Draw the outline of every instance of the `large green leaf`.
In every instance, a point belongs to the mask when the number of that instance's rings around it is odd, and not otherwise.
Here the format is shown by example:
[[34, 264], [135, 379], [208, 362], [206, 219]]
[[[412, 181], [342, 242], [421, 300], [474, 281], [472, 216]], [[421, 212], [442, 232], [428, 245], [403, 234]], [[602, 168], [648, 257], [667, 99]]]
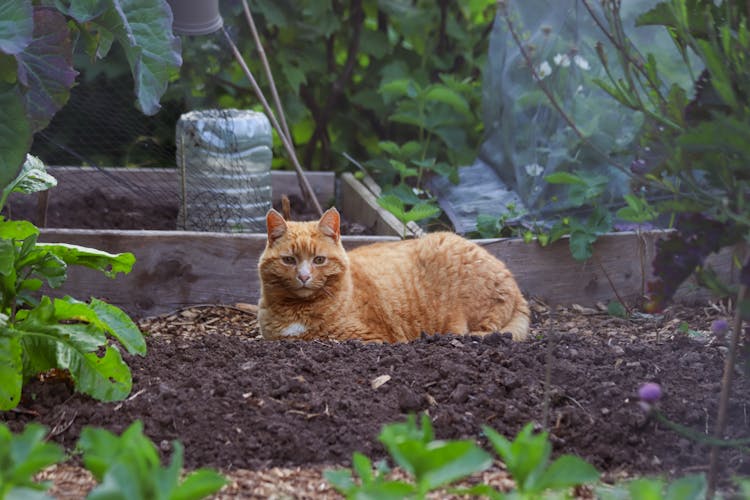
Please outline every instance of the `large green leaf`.
[[[80, 23], [84, 23], [93, 19], [104, 13], [110, 4], [110, 0], [70, 0], [68, 6], [64, 10], [65, 14], [73, 18]], [[58, 1], [58, 7], [62, 10], [64, 6]]]
[[0, 51], [9, 54], [16, 54], [22, 51], [31, 41], [33, 32], [32, 5], [31, 0], [16, 0], [14, 1], [6, 1], [0, 2]]
[[15, 407], [19, 404], [20, 400], [23, 378], [22, 348], [18, 338], [14, 335], [12, 330], [4, 326], [0, 328], [0, 410], [8, 410]]
[[0, 82], [0, 106], [3, 116], [0, 122], [0, 191], [16, 178], [26, 155], [31, 146], [32, 136], [31, 124], [26, 116], [23, 98], [17, 85], [9, 85]]
[[171, 26], [173, 17], [169, 6], [162, 0], [109, 0], [110, 6], [102, 15], [93, 21], [113, 34], [123, 47], [134, 78], [138, 107], [147, 115], [155, 114], [160, 108], [159, 101], [166, 89], [171, 78], [175, 77], [182, 62], [180, 51], [180, 40], [172, 34]]
[[[35, 482], [33, 476], [48, 466], [62, 461], [65, 457], [62, 448], [54, 443], [48, 443], [45, 439], [47, 432], [45, 427], [35, 423], [29, 423], [20, 434], [13, 435], [5, 424], [0, 424], [0, 463], [3, 464], [3, 469], [0, 473], [0, 494], [9, 486], [14, 489], [3, 498], [45, 498], [37, 496], [28, 496], [25, 494], [45, 489], [44, 485]], [[24, 489], [23, 493], [16, 496], [20, 489]]]
[[582, 484], [591, 483], [596, 482], [599, 478], [599, 474], [596, 468], [582, 459], [572, 455], [563, 455], [553, 462], [544, 472], [536, 484], [535, 491], [540, 493], [546, 489], [561, 490]]
[[468, 103], [464, 97], [458, 93], [444, 85], [438, 85], [436, 84], [429, 87], [424, 97], [428, 101], [440, 102], [448, 105], [455, 111], [470, 117], [472, 116]]
[[27, 155], [24, 163], [17, 177], [8, 185], [2, 191], [2, 196], [0, 199], [0, 209], [4, 204], [8, 195], [13, 192], [18, 192], [28, 194], [46, 190], [57, 185], [57, 181], [54, 177], [47, 173], [44, 165], [40, 159], [31, 155]]
[[[220, 474], [212, 470], [206, 469], [199, 469], [190, 473], [176, 488], [172, 493], [170, 500], [197, 500], [207, 497], [221, 489], [228, 481]], [[175, 445], [180, 444], [176, 442]]]
[[131, 354], [146, 355], [146, 344], [143, 335], [136, 325], [128, 315], [116, 306], [107, 303], [94, 298], [91, 298], [90, 308], [96, 313], [97, 319], [105, 330], [118, 340]]
[[77, 390], [101, 401], [116, 401], [124, 399], [130, 393], [132, 386], [132, 378], [129, 368], [122, 359], [120, 352], [114, 347], [108, 346], [101, 357], [95, 353], [83, 351], [63, 337], [52, 338], [48, 336], [41, 336], [34, 332], [24, 332], [23, 343], [27, 352], [36, 350], [54, 348], [55, 354], [56, 368], [67, 369], [70, 373]]
[[134, 255], [128, 252], [124, 253], [113, 254], [99, 250], [70, 244], [58, 243], [38, 243], [36, 247], [55, 255], [69, 265], [80, 265], [104, 272], [108, 277], [113, 278], [121, 272], [126, 274], [130, 272], [135, 261]]
[[552, 184], [584, 185], [587, 183], [579, 176], [568, 172], [560, 171], [548, 175], [544, 177], [545, 181]]
[[89, 495], [88, 499], [151, 498], [158, 500], [189, 500], [203, 498], [219, 490], [227, 482], [222, 476], [208, 469], [201, 469], [191, 472], [180, 485], [183, 460], [183, 445], [175, 440], [172, 444], [174, 451], [169, 466], [162, 467], [157, 449], [151, 440], [143, 434], [143, 425], [139, 420], [131, 424], [119, 437], [102, 428], [85, 427], [80, 434], [79, 447], [83, 452], [83, 460], [85, 465], [101, 483]]
[[423, 487], [430, 490], [448, 484], [477, 472], [485, 471], [492, 463], [491, 456], [471, 441], [455, 441], [445, 442], [437, 441], [427, 445], [421, 455], [417, 458], [415, 466], [416, 470], [416, 475]]
[[[58, 341], [81, 353], [94, 352], [106, 343], [106, 335], [99, 326], [88, 322], [90, 316], [95, 316], [84, 302], [73, 303], [60, 299], [53, 300], [46, 296], [41, 299], [39, 306], [29, 310], [22, 310], [17, 313], [16, 329], [24, 336], [31, 335], [45, 338], [52, 342]], [[33, 357], [33, 353], [27, 353], [29, 357]]]
[[132, 379], [130, 371], [116, 348], [108, 346], [101, 356], [96, 353], [107, 343], [104, 333], [94, 324], [75, 322], [85, 318], [86, 312], [80, 303], [70, 303], [57, 299], [54, 304], [48, 297], [43, 297], [38, 307], [31, 310], [19, 311], [15, 328], [21, 338], [24, 350], [24, 370], [28, 376], [53, 367], [69, 370], [78, 390], [102, 401], [112, 401], [122, 399], [128, 395], [132, 386]]
[[8, 239], [0, 238], [0, 275], [7, 276], [13, 275], [13, 282], [15, 282], [15, 265], [16, 245], [12, 240]]
[[57, 9], [38, 7], [34, 10], [34, 32], [32, 41], [23, 52], [16, 56], [18, 63], [18, 81], [24, 89], [24, 97], [27, 115], [31, 121], [33, 131], [40, 130], [48, 124], [52, 116], [67, 102], [77, 74], [72, 65], [72, 41], [66, 19]]
[[5, 239], [20, 241], [39, 234], [38, 228], [28, 221], [18, 220], [20, 221], [12, 221], [0, 220], [0, 238]]
[[402, 222], [406, 223], [419, 221], [436, 215], [440, 212], [440, 208], [427, 202], [423, 202], [415, 205], [405, 213]]

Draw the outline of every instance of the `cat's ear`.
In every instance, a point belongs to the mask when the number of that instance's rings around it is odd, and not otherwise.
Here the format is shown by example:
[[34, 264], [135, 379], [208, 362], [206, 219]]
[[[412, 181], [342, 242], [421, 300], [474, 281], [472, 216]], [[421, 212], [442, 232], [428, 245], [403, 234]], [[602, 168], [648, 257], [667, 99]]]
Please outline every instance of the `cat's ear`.
[[287, 230], [287, 225], [282, 215], [274, 209], [270, 209], [266, 216], [268, 240], [269, 245], [285, 234]]
[[334, 206], [324, 213], [318, 223], [318, 227], [320, 232], [338, 242], [340, 237], [340, 215]]

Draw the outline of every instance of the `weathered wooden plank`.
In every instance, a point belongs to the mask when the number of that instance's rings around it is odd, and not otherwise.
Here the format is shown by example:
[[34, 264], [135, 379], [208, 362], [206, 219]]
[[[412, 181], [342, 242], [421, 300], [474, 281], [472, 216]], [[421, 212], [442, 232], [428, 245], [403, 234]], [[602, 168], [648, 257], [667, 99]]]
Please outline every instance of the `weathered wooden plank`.
[[[98, 272], [83, 268], [70, 268], [68, 280], [56, 294], [67, 294], [81, 299], [93, 296], [109, 301], [139, 318], [171, 311], [186, 306], [205, 303], [257, 302], [260, 288], [257, 272], [258, 260], [265, 246], [266, 236], [262, 234], [243, 234], [167, 231], [129, 231], [107, 230], [44, 229], [39, 240], [47, 242], [61, 242], [91, 247], [114, 253], [132, 252], [137, 260], [132, 272], [112, 280]], [[397, 240], [397, 238], [358, 236], [346, 236], [343, 243], [349, 248], [377, 241]]]
[[[71, 268], [68, 281], [58, 293], [83, 298], [94, 296], [110, 301], [138, 317], [154, 315], [191, 305], [206, 303], [256, 302], [259, 297], [259, 283], [256, 269], [259, 257], [265, 245], [265, 235], [193, 232], [43, 229], [40, 240], [48, 242], [64, 242], [97, 248], [111, 252], [133, 252], [138, 260], [131, 274], [111, 280], [89, 269]], [[503, 260], [516, 277], [524, 293], [552, 304], [579, 304], [589, 306], [620, 297], [629, 301], [643, 295], [643, 285], [652, 278], [651, 266], [656, 242], [664, 233], [655, 232], [646, 234], [620, 233], [602, 236], [595, 244], [595, 258], [583, 263], [572, 260], [566, 241], [561, 240], [544, 248], [515, 239], [477, 241], [494, 255]], [[737, 252], [743, 262], [747, 251], [743, 246], [711, 257], [710, 264], [724, 277], [736, 281], [737, 270], [733, 266], [732, 253]], [[347, 248], [380, 241], [398, 240], [394, 237], [372, 236], [346, 236], [342, 239]], [[689, 282], [681, 288], [679, 297], [691, 299], [707, 295]]]
[[[49, 166], [48, 171], [58, 179], [58, 186], [50, 192], [50, 198], [65, 198], [71, 196], [78, 197], [81, 192], [95, 188], [104, 196], [112, 197], [159, 196], [163, 201], [178, 203], [179, 173], [176, 168], [141, 168], [107, 167], [103, 168], [83, 167]], [[307, 172], [306, 174], [316, 196], [321, 203], [327, 204], [335, 198], [335, 174], [331, 172]], [[302, 196], [295, 172], [271, 171], [273, 201], [277, 202], [283, 193], [292, 196]]]
[[373, 229], [376, 234], [412, 237], [422, 234], [421, 228], [413, 222], [405, 226], [392, 214], [380, 206], [377, 202], [377, 197], [380, 193], [380, 187], [370, 178], [365, 176], [365, 183], [361, 183], [350, 173], [344, 173], [341, 177], [340, 199], [339, 206], [341, 210], [347, 217]]
[[[570, 254], [566, 237], [544, 248], [536, 244], [528, 244], [519, 239], [476, 240], [494, 255], [504, 261], [516, 278], [524, 292], [552, 304], [579, 304], [588, 306], [616, 299], [618, 295], [628, 302], [645, 295], [647, 283], [654, 278], [652, 264], [656, 249], [656, 240], [666, 237], [667, 231], [655, 231], [640, 234], [627, 232], [602, 235], [595, 244], [593, 258], [585, 262], [576, 261]], [[723, 278], [733, 282], [737, 282], [737, 271], [733, 263], [733, 255], [738, 254], [742, 262], [747, 251], [745, 247], [739, 246], [711, 256], [707, 261]], [[706, 290], [701, 288], [691, 279], [684, 283], [678, 291], [677, 298], [688, 301], [708, 297]]]

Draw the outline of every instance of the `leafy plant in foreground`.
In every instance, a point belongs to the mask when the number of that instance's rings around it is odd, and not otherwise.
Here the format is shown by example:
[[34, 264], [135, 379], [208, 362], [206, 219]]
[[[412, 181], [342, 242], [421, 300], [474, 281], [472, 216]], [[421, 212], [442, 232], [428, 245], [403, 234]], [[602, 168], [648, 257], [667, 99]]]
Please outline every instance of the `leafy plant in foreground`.
[[91, 500], [115, 499], [182, 500], [200, 499], [217, 491], [227, 482], [224, 477], [212, 470], [199, 468], [180, 481], [183, 458], [183, 447], [179, 441], [172, 441], [173, 453], [169, 466], [161, 467], [158, 450], [151, 440], [143, 434], [143, 424], [137, 420], [125, 430], [119, 437], [104, 429], [87, 427], [82, 430], [78, 445], [83, 454], [84, 465], [100, 483], [87, 497]]
[[46, 429], [38, 424], [28, 424], [21, 434], [13, 434], [5, 423], [0, 423], [0, 499], [12, 498], [39, 499], [49, 499], [43, 492], [49, 485], [33, 481], [33, 476], [46, 467], [57, 463], [64, 459], [64, 453], [59, 445], [45, 442]]
[[[484, 426], [483, 431], [511, 474], [516, 483], [517, 495], [521, 498], [535, 498], [548, 490], [563, 491], [578, 485], [596, 482], [600, 475], [594, 467], [578, 457], [571, 455], [563, 455], [550, 463], [551, 447], [547, 432], [533, 434], [533, 424], [528, 423], [519, 433], [513, 441], [509, 441], [490, 427]], [[473, 493], [486, 494], [494, 499], [504, 497], [488, 487], [480, 486], [479, 489], [472, 489]]]
[[359, 476], [360, 484], [355, 483], [349, 470], [326, 471], [325, 477], [338, 491], [351, 498], [423, 498], [429, 492], [475, 473], [487, 469], [491, 464], [491, 457], [471, 440], [453, 441], [435, 440], [431, 423], [427, 415], [422, 415], [421, 428], [417, 425], [415, 416], [411, 414], [405, 423], [388, 424], [382, 428], [379, 438], [397, 465], [412, 476], [415, 481], [409, 482], [385, 479], [388, 469], [381, 464], [373, 474], [370, 459], [356, 452], [353, 458], [354, 469]]
[[92, 2], [41, 2], [29, 0], [16, 0], [0, 2], [0, 17], [3, 21], [0, 33], [0, 107], [3, 111], [3, 125], [0, 130], [0, 188], [4, 188], [17, 176], [32, 142], [33, 134], [46, 127], [52, 118], [67, 102], [77, 74], [72, 64], [75, 45], [81, 43], [93, 60], [105, 57], [115, 41], [123, 48], [133, 75], [138, 106], [144, 113], [153, 114], [159, 110], [159, 99], [181, 62], [179, 41], [171, 32], [171, 12], [166, 0], [141, 0], [125, 2], [118, 0], [104, 0]]
[[619, 484], [612, 488], [598, 488], [597, 492], [604, 500], [697, 500], [705, 498], [706, 490], [706, 480], [703, 474], [685, 476], [670, 482], [657, 478], [642, 478], [629, 481], [623, 484]]
[[[414, 483], [387, 479], [388, 468], [378, 464], [374, 473], [369, 459], [358, 453], [353, 454], [353, 467], [359, 478], [358, 484], [349, 470], [326, 471], [325, 477], [340, 492], [351, 498], [423, 498], [429, 492], [441, 487], [445, 487], [474, 473], [486, 470], [491, 464], [491, 457], [472, 441], [435, 441], [428, 415], [423, 415], [421, 429], [416, 424], [416, 419], [412, 414], [407, 422], [385, 425], [379, 437], [395, 462], [414, 478]], [[547, 433], [533, 434], [532, 425], [528, 423], [512, 443], [485, 425], [484, 432], [516, 481], [517, 489], [509, 497], [535, 498], [549, 490], [564, 491], [573, 486], [597, 481], [599, 475], [595, 468], [578, 457], [565, 455], [550, 463], [551, 446]], [[459, 494], [481, 495], [496, 499], [506, 498], [504, 494], [487, 485], [479, 485], [472, 488], [453, 490]]]
[[[36, 294], [45, 282], [51, 288], [59, 287], [66, 280], [68, 265], [80, 265], [104, 272], [109, 278], [130, 271], [135, 260], [132, 253], [114, 254], [73, 245], [38, 243], [39, 230], [28, 221], [11, 221], [0, 218], [0, 411], [18, 406], [23, 384], [31, 377], [54, 368], [68, 370], [77, 389], [98, 399], [108, 401], [123, 399], [131, 391], [132, 377], [116, 346], [110, 344], [106, 336], [110, 335], [132, 354], [145, 355], [146, 344], [140, 331], [130, 318], [117, 307], [93, 298], [87, 304], [68, 296], [54, 299], [44, 296], [37, 298]], [[1, 203], [12, 192], [30, 193], [46, 189], [56, 182], [45, 172], [43, 163], [29, 156], [17, 178], [2, 191]]]

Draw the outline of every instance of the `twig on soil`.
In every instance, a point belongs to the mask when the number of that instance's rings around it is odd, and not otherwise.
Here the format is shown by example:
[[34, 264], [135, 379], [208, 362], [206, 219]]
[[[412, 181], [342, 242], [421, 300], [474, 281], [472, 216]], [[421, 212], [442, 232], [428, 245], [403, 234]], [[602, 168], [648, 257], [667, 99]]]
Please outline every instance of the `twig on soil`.
[[599, 256], [593, 255], [594, 259], [604, 275], [608, 282], [612, 290], [620, 304], [624, 307], [627, 313], [628, 317], [632, 314], [632, 310], [622, 298], [619, 293], [612, 280], [598, 257]]
[[[715, 433], [715, 438], [721, 440], [726, 429], [729, 400], [729, 395], [731, 388], [736, 357], [742, 324], [741, 306], [747, 294], [747, 285], [743, 284], [740, 287], [737, 298], [733, 326], [729, 348], [725, 362], [721, 386], [721, 391]], [[706, 496], [707, 500], [713, 498], [716, 489], [718, 470], [719, 447], [715, 445], [711, 449], [709, 465], [708, 482]]]
[[18, 407], [8, 410], [11, 412], [27, 415], [35, 417], [39, 417], [40, 416], [39, 412], [38, 412], [31, 410], [27, 410], [23, 408], [19, 408]]
[[65, 411], [63, 411], [61, 416], [58, 422], [50, 431], [48, 435], [47, 439], [54, 437], [66, 431], [73, 423], [77, 417], [78, 412], [75, 412], [71, 418], [67, 422], [63, 423], [63, 420], [65, 416]]
[[255, 316], [257, 313], [237, 306], [225, 304], [211, 303], [203, 303], [199, 304], [194, 304], [178, 308], [170, 312], [143, 319], [151, 319], [162, 318], [177, 314], [181, 312], [193, 309], [208, 308], [222, 308], [236, 311]]
[[553, 333], [552, 329], [554, 313], [555, 311], [554, 307], [550, 307], [549, 312], [546, 353], [545, 358], [545, 374], [543, 400], [542, 425], [543, 429], [548, 431], [551, 393], [551, 376], [553, 357]]

